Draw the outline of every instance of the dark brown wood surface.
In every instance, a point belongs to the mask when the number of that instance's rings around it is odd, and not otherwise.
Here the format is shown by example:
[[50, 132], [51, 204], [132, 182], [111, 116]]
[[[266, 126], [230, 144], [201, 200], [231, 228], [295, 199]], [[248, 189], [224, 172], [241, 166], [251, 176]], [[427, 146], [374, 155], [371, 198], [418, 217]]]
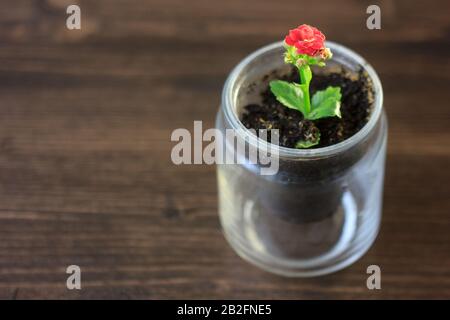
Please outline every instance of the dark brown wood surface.
[[[130, 0], [62, 1], [2, 0], [0, 6], [0, 299], [60, 298], [266, 298], [270, 299], [363, 298], [450, 298], [450, 63], [448, 1], [298, 1]], [[318, 26], [330, 39], [351, 47], [369, 60], [381, 77], [385, 92], [385, 106], [389, 119], [389, 139], [382, 228], [376, 243], [364, 257], [349, 268], [332, 275], [310, 279], [287, 279], [264, 272], [241, 260], [230, 248], [222, 236], [218, 219], [215, 168], [211, 166], [174, 166], [170, 159], [172, 129], [193, 127], [193, 120], [204, 120], [204, 127], [213, 127], [223, 83], [230, 69], [246, 55], [263, 45], [280, 39], [288, 29], [303, 22]], [[66, 6], [78, 2], [82, 11], [82, 31], [68, 31], [65, 26]], [[370, 31], [365, 26], [367, 5], [378, 3], [382, 11], [382, 30]], [[366, 267], [373, 263], [382, 268], [382, 290], [372, 292], [366, 288]], [[73, 263], [82, 268], [82, 290], [67, 291], [65, 268]]]

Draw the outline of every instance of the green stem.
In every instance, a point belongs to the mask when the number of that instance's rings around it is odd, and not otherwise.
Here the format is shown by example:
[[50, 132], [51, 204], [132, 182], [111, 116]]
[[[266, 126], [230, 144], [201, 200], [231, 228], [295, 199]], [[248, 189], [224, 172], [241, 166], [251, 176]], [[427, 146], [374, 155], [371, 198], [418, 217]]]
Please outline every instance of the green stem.
[[310, 68], [307, 64], [298, 68], [300, 74], [301, 84], [305, 84], [305, 89], [303, 90], [304, 104], [306, 113], [305, 117], [311, 112], [310, 99], [309, 91], [310, 77], [307, 75], [311, 73]]

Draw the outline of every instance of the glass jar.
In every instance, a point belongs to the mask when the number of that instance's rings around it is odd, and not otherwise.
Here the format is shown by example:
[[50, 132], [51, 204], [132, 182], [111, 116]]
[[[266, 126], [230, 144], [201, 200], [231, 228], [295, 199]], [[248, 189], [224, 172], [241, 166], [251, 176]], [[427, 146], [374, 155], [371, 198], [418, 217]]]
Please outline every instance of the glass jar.
[[[277, 149], [278, 172], [271, 175], [261, 175], [261, 164], [244, 161], [237, 164], [217, 164], [219, 207], [219, 214], [224, 234], [229, 243], [241, 257], [264, 269], [281, 275], [310, 277], [330, 273], [346, 267], [362, 256], [374, 242], [380, 226], [387, 133], [387, 123], [383, 107], [383, 92], [379, 78], [371, 66], [358, 54], [336, 43], [326, 42], [334, 56], [320, 72], [329, 72], [339, 67], [356, 74], [361, 69], [366, 72], [373, 86], [373, 102], [369, 120], [361, 130], [351, 137], [337, 144], [317, 149], [296, 149], [281, 147]], [[284, 48], [282, 41], [259, 49], [240, 62], [229, 75], [222, 92], [222, 103], [216, 119], [216, 127], [225, 135], [226, 129], [234, 129], [238, 135], [246, 135], [246, 144], [257, 149], [268, 143], [250, 133], [239, 120], [243, 107], [249, 103], [260, 102], [259, 94], [272, 78], [266, 76], [276, 70], [278, 75], [289, 70], [283, 59]], [[224, 148], [238, 153], [236, 158], [249, 156], [226, 138]]]

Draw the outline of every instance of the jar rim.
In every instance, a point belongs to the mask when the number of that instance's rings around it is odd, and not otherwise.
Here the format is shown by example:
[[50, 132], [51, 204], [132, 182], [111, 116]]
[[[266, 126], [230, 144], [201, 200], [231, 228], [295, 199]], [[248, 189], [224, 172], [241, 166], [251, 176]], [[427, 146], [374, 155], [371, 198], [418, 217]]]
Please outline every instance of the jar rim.
[[340, 44], [330, 41], [326, 41], [326, 46], [330, 48], [334, 53], [338, 53], [361, 67], [369, 76], [372, 82], [374, 90], [374, 100], [371, 114], [369, 119], [365, 125], [357, 132], [349, 138], [336, 144], [324, 147], [312, 149], [297, 149], [274, 145], [252, 134], [241, 122], [233, 105], [233, 89], [236, 82], [244, 68], [255, 59], [262, 55], [273, 50], [278, 49], [283, 46], [283, 41], [279, 41], [265, 46], [255, 51], [243, 59], [230, 73], [224, 85], [222, 93], [222, 109], [226, 118], [230, 123], [232, 127], [247, 133], [248, 142], [255, 146], [276, 148], [279, 157], [294, 158], [308, 158], [327, 157], [347, 150], [361, 141], [374, 129], [381, 116], [383, 108], [383, 92], [381, 82], [377, 74], [371, 65], [361, 56], [352, 50]]

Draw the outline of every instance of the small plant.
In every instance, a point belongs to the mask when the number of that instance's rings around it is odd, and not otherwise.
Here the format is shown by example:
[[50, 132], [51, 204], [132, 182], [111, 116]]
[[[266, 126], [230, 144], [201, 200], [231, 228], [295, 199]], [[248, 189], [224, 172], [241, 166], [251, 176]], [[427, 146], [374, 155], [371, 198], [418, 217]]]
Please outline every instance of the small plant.
[[[312, 121], [323, 118], [336, 116], [341, 118], [340, 107], [341, 93], [339, 87], [335, 87], [329, 86], [324, 90], [316, 92], [310, 100], [309, 86], [312, 78], [312, 74], [310, 66], [315, 65], [322, 67], [325, 66], [325, 61], [332, 57], [331, 49], [324, 47], [325, 36], [316, 28], [304, 24], [295, 29], [291, 29], [285, 39], [285, 62], [293, 65], [298, 69], [300, 77], [300, 83], [291, 83], [280, 80], [275, 80], [270, 82], [270, 87], [277, 100], [285, 106], [289, 108], [297, 110], [303, 114], [304, 119], [299, 125], [303, 128], [307, 121]], [[320, 140], [320, 131], [314, 126], [309, 126], [305, 133], [305, 140], [297, 141], [296, 148], [308, 148], [318, 144]]]

